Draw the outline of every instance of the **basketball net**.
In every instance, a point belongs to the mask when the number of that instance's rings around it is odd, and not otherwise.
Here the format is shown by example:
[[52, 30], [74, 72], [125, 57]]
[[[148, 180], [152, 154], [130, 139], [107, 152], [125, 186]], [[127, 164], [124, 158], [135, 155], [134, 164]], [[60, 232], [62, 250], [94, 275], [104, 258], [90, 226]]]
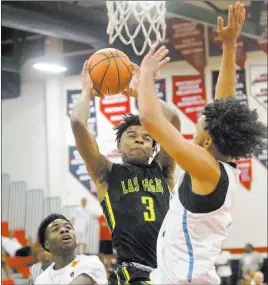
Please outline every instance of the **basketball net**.
[[[157, 41], [160, 42], [164, 41], [166, 36], [166, 24], [165, 20], [166, 8], [165, 1], [106, 1], [106, 7], [107, 5], [109, 24], [108, 22], [107, 33], [109, 36], [109, 43], [112, 45], [118, 36], [125, 45], [131, 44], [134, 50], [137, 55], [142, 55], [148, 46], [152, 46], [153, 42]], [[144, 36], [142, 48], [138, 50], [134, 39], [142, 32]], [[135, 29], [132, 27], [135, 26]]]

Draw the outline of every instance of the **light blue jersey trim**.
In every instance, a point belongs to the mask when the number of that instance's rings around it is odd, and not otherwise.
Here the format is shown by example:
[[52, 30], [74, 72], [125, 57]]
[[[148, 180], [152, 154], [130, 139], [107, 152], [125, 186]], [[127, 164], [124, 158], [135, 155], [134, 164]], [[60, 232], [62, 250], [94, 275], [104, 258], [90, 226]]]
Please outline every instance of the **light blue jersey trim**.
[[194, 262], [193, 249], [190, 238], [187, 225], [187, 211], [188, 210], [184, 209], [183, 219], [182, 223], [184, 235], [186, 242], [188, 251], [189, 259], [189, 267], [187, 277], [187, 281], [190, 282], [192, 281], [193, 270], [194, 266]]

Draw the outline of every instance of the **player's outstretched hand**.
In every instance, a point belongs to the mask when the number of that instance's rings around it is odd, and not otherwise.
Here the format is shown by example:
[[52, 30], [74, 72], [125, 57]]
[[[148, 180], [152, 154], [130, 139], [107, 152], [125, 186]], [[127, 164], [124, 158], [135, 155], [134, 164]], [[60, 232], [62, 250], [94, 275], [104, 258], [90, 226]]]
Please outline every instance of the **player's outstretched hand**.
[[237, 1], [235, 5], [229, 5], [228, 14], [228, 23], [226, 27], [223, 26], [223, 19], [222, 17], [218, 17], [217, 22], [217, 32], [223, 43], [223, 44], [228, 45], [235, 45], [240, 33], [243, 26], [245, 20], [245, 16], [246, 12], [245, 11], [244, 4]]
[[91, 92], [91, 95], [100, 97], [103, 95], [101, 94], [100, 94], [94, 89], [92, 80], [89, 73], [89, 60], [86, 60], [84, 63], [83, 68], [81, 72], [82, 86], [82, 88], [84, 91]]
[[156, 42], [151, 48], [148, 53], [144, 58], [140, 66], [141, 72], [145, 72], [149, 75], [150, 74], [152, 74], [154, 77], [163, 65], [170, 61], [170, 58], [165, 56], [167, 55], [169, 51], [165, 46], [161, 46], [157, 51], [156, 48], [158, 44]]
[[89, 71], [89, 62], [87, 59], [84, 63], [83, 68], [81, 72], [82, 86], [82, 88], [88, 90], [93, 89], [93, 83], [90, 76]]
[[[122, 92], [124, 94], [128, 96], [134, 97], [137, 98], [138, 96], [139, 81], [140, 73], [140, 67], [136, 64], [132, 62], [133, 71], [131, 80], [128, 88]], [[156, 71], [154, 74], [154, 80], [157, 81], [160, 77], [160, 71]]]

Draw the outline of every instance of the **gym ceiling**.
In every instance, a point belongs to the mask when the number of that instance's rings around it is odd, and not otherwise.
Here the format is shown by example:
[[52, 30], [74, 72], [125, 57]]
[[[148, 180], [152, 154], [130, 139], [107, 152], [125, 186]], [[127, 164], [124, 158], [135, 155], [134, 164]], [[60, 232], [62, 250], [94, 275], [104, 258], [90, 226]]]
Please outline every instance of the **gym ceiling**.
[[[63, 56], [68, 68], [67, 74], [79, 74], [83, 63], [86, 58], [96, 50], [109, 46], [106, 30], [108, 21], [106, 6], [103, 0], [90, 0], [86, 1], [1, 1], [2, 11], [2, 70], [14, 72], [19, 72], [23, 63], [29, 58], [44, 56], [44, 40], [46, 36], [51, 36], [63, 39]], [[227, 10], [229, 4], [234, 4], [235, 1], [177, 1], [174, 0], [166, 2], [167, 12], [167, 18], [177, 17], [191, 20], [211, 26], [215, 26], [216, 22], [217, 16], [222, 16], [227, 20]], [[258, 26], [260, 14], [260, 1], [252, 1], [253, 8], [252, 21], [245, 23], [242, 33], [251, 38], [259, 39], [259, 28]], [[118, 39], [113, 46], [124, 51], [134, 61], [139, 63], [140, 59], [134, 53], [131, 46], [125, 46]], [[142, 44], [142, 38], [137, 38], [137, 42]], [[243, 1], [245, 5], [249, 5], [249, 1]]]

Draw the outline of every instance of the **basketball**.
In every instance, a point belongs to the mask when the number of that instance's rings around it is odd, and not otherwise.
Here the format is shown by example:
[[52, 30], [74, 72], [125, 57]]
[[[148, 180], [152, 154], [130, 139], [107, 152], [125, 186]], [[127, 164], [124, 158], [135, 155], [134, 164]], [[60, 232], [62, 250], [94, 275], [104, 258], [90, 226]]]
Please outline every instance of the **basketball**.
[[91, 56], [89, 60], [89, 71], [95, 90], [99, 93], [103, 95], [111, 95], [118, 94], [125, 90], [128, 86], [130, 82], [132, 75], [133, 68], [131, 62], [126, 54], [119, 50], [110, 48], [106, 48], [98, 51]]

